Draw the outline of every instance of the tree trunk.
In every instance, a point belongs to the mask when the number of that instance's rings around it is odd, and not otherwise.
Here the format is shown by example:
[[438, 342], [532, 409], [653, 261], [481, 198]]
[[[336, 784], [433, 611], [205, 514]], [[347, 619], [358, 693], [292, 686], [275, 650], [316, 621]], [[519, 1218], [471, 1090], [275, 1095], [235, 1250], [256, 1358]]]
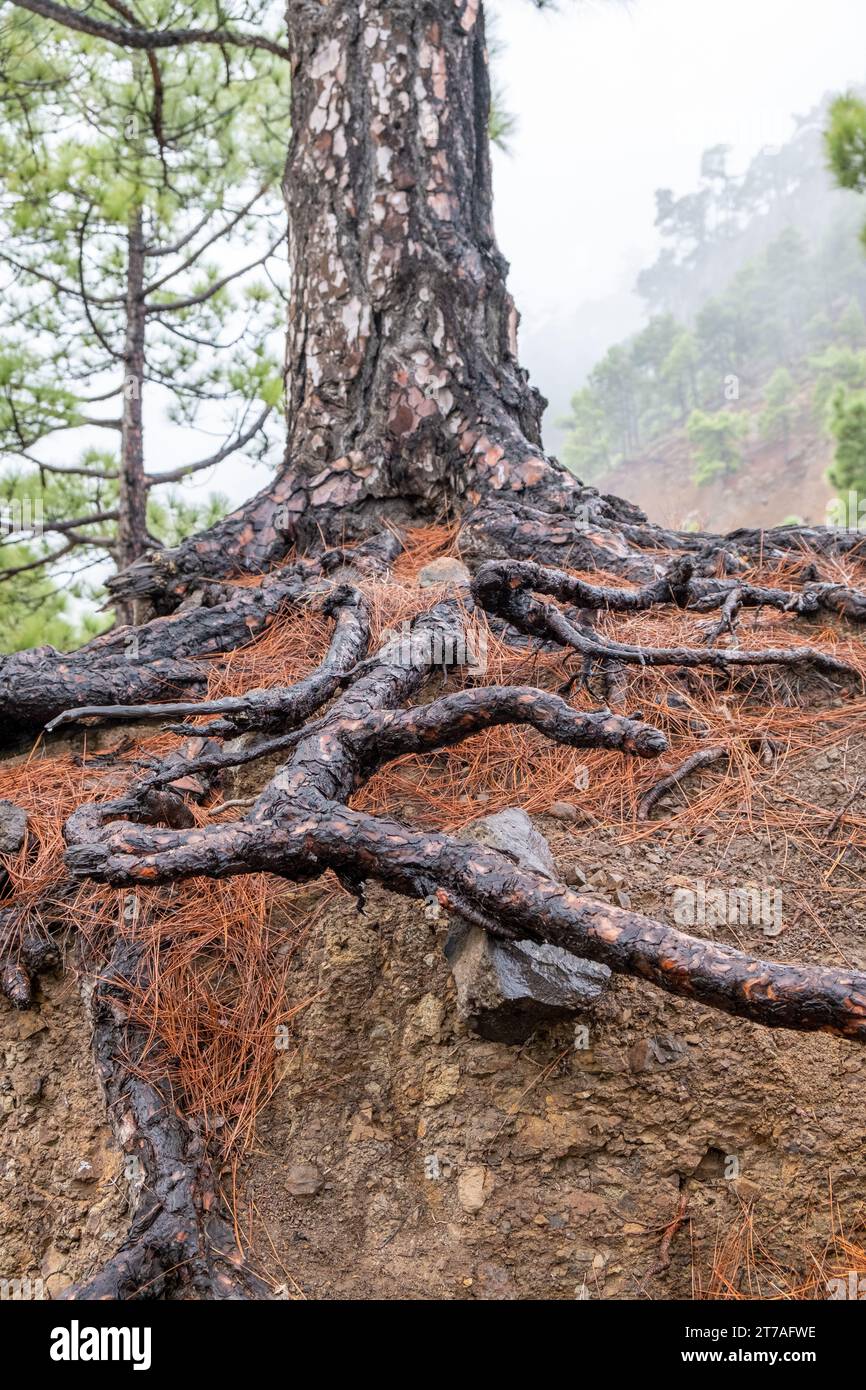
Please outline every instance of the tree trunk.
[[494, 240], [487, 128], [489, 92], [483, 18], [477, 0], [448, 4], [379, 0], [360, 6], [351, 0], [303, 4], [289, 7], [288, 21], [293, 60], [293, 144], [285, 175], [294, 281], [287, 356], [288, 421], [287, 464], [297, 483], [286, 507], [305, 533], [345, 534], [347, 519], [375, 514], [398, 520], [440, 513], [474, 485], [475, 474], [512, 440], [521, 454], [540, 449], [541, 398], [528, 385], [517, 359], [517, 314], [504, 282], [507, 268]]
[[[142, 211], [138, 205], [130, 214], [128, 234], [126, 309], [126, 325], [123, 355], [124, 369], [117, 547], [117, 562], [119, 571], [128, 568], [146, 551], [148, 542], [146, 513], [147, 503], [144, 462], [142, 391], [145, 367], [145, 316], [144, 293], [145, 259]], [[118, 615], [121, 621], [134, 621], [133, 604], [120, 603]]]
[[506, 266], [493, 233], [488, 127], [490, 88], [481, 0], [297, 0], [288, 7], [287, 25], [292, 65], [292, 137], [285, 179], [293, 283], [286, 358], [287, 446], [284, 467], [263, 491], [216, 526], [176, 548], [144, 557], [108, 582], [117, 599], [147, 598], [159, 612], [169, 612], [205, 579], [268, 569], [294, 545], [306, 550], [381, 532], [382, 526], [464, 516], [466, 556], [513, 555], [598, 566], [643, 582], [654, 578], [659, 569], [635, 548], [701, 550], [710, 568], [753, 549], [765, 556], [823, 541], [812, 532], [740, 533], [735, 541], [671, 533], [649, 525], [643, 512], [617, 498], [600, 497], [542, 452], [540, 425], [544, 402], [518, 363], [517, 313], [505, 284]]
[[387, 522], [423, 521], [450, 514], [491, 487], [530, 488], [555, 473], [541, 452], [540, 421], [545, 401], [529, 384], [517, 358], [517, 313], [505, 284], [507, 267], [493, 235], [488, 131], [489, 83], [483, 12], [476, 0], [333, 0], [298, 0], [286, 14], [292, 60], [292, 139], [285, 180], [293, 281], [286, 364], [288, 422], [285, 466], [273, 484], [206, 536], [115, 579], [110, 586], [117, 595], [144, 594], [167, 606], [200, 577], [271, 564], [296, 540], [305, 546], [365, 535]]

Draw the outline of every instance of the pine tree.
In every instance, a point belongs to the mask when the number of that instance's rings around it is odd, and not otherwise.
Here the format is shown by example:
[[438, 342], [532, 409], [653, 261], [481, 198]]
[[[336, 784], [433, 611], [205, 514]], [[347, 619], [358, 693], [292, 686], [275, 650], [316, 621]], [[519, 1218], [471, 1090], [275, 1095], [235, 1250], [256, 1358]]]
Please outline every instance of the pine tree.
[[768, 383], [764, 393], [765, 407], [759, 419], [759, 429], [763, 437], [768, 440], [781, 442], [786, 463], [789, 459], [791, 435], [795, 413], [794, 398], [796, 385], [793, 376], [787, 368], [779, 366], [773, 374]]
[[[173, 535], [183, 515], [194, 530], [204, 515], [169, 497], [157, 508], [147, 506], [155, 488], [191, 477], [240, 450], [253, 459], [267, 455], [270, 423], [282, 396], [281, 375], [270, 337], [279, 322], [282, 298], [267, 272], [286, 240], [280, 184], [289, 119], [287, 65], [272, 54], [255, 50], [228, 58], [216, 48], [124, 53], [90, 37], [75, 36], [33, 14], [12, 10], [1, 33], [0, 157], [5, 173], [0, 204], [0, 264], [7, 273], [0, 305], [0, 445], [8, 461], [0, 491], [11, 517], [0, 559], [7, 585], [38, 559], [55, 571], [61, 559], [79, 572], [108, 556], [119, 569], [135, 561], [161, 534], [159, 522], [174, 513]], [[197, 425], [220, 436], [219, 446], [202, 458], [167, 469], [145, 451], [145, 402], [170, 392], [169, 419], [183, 430]], [[114, 443], [105, 449], [89, 450], [73, 464], [56, 461], [55, 437], [84, 425], [103, 430]], [[147, 24], [194, 21], [198, 6], [149, 3]], [[39, 524], [16, 529], [11, 509], [15, 495], [28, 497]], [[27, 561], [12, 551], [24, 542]]]
[[[609, 708], [582, 709], [544, 688], [479, 683], [466, 658], [472, 623], [488, 621], [499, 642], [577, 654], [575, 682], [618, 681], [620, 668], [707, 669], [731, 699], [741, 667], [861, 680], [821, 632], [791, 648], [740, 645], [735, 632], [742, 608], [779, 608], [794, 621], [821, 613], [866, 621], [866, 592], [802, 571], [802, 556], [849, 554], [860, 541], [822, 528], [741, 530], [727, 537], [668, 531], [620, 497], [598, 495], [542, 451], [541, 402], [518, 363], [517, 319], [492, 227], [484, 5], [473, 0], [297, 0], [285, 11], [286, 46], [213, 5], [192, 29], [131, 25], [119, 0], [94, 0], [85, 12], [54, 0], [14, 0], [21, 7], [125, 50], [157, 55], [169, 48], [280, 50], [291, 61], [293, 121], [287, 173], [293, 284], [288, 321], [288, 410], [285, 464], [256, 496], [198, 535], [140, 558], [113, 580], [114, 593], [153, 600], [161, 615], [62, 658], [43, 648], [3, 660], [0, 699], [11, 732], [102, 720], [197, 720], [168, 726], [171, 751], [126, 762], [106, 754], [112, 782], [104, 797], [89, 782], [64, 826], [65, 857], [45, 899], [26, 889], [4, 898], [0, 983], [20, 1007], [29, 1007], [32, 975], [46, 966], [45, 929], [71, 924], [83, 880], [122, 890], [97, 944], [104, 953], [89, 991], [99, 1075], [132, 1178], [132, 1228], [113, 1258], [66, 1296], [76, 1300], [267, 1297], [271, 1291], [247, 1264], [221, 1195], [218, 1142], [226, 1116], [204, 1136], [155, 1027], [167, 958], [205, 965], [199, 936], [187, 943], [181, 883], [251, 874], [309, 883], [329, 871], [358, 899], [369, 879], [512, 943], [530, 937], [690, 1000], [759, 1023], [866, 1040], [866, 975], [854, 968], [778, 962], [641, 915], [627, 901], [599, 902], [497, 850], [362, 809], [357, 792], [378, 769], [407, 753], [430, 754], [498, 725], [525, 725], [564, 746], [652, 760], [669, 751], [668, 730]], [[299, 682], [248, 688], [235, 653], [291, 608], [333, 623], [326, 657]], [[446, 516], [457, 528], [463, 570], [433, 595], [387, 580], [407, 533]], [[285, 758], [245, 814], [235, 801], [208, 804], [224, 771], [280, 750]], [[412, 623], [373, 646], [370, 595], [397, 589]], [[700, 749], [642, 795], [637, 820], [690, 772], [719, 758], [719, 749]], [[686, 646], [655, 646], [659, 611], [669, 632], [694, 628], [695, 610], [722, 614]], [[254, 966], [286, 955], [286, 937], [257, 919]], [[617, 402], [624, 434], [635, 428], [636, 366], [625, 353], [626, 380]], [[207, 686], [220, 662], [240, 693], [207, 699]], [[642, 641], [616, 640], [616, 624], [643, 615]], [[237, 1112], [250, 1110], [239, 1067]], [[444, 665], [452, 687], [428, 689]], [[217, 919], [207, 952], [230, 925]], [[193, 1026], [196, 1068], [207, 1063]]]
[[836, 450], [833, 464], [828, 475], [831, 482], [844, 499], [853, 494], [859, 499], [866, 498], [866, 392], [847, 392], [840, 387], [832, 399], [830, 425], [836, 441]]
[[719, 477], [736, 471], [742, 460], [741, 442], [748, 427], [748, 419], [729, 410], [711, 413], [695, 409], [689, 418], [687, 429], [689, 439], [696, 455], [694, 481], [700, 485], [710, 482]]

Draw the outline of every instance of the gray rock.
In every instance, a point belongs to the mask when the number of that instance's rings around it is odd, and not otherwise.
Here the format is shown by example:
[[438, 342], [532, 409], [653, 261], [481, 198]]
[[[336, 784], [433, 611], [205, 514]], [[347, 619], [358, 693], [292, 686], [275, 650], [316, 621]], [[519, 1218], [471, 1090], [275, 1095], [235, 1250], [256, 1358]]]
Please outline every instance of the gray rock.
[[563, 880], [567, 885], [575, 887], [584, 887], [587, 883], [587, 876], [584, 870], [578, 865], [572, 865], [567, 867], [563, 875]]
[[510, 808], [501, 812], [482, 817], [468, 824], [459, 834], [458, 838], [466, 839], [505, 854], [522, 867], [536, 871], [555, 881], [558, 875], [548, 841], [533, 825], [526, 812], [517, 808]]
[[25, 811], [9, 800], [0, 800], [0, 854], [9, 855], [17, 853], [23, 846], [26, 834], [27, 817]]
[[492, 939], [480, 928], [473, 926], [452, 932], [445, 947], [456, 985], [458, 1009], [473, 1031], [487, 1040], [521, 1044], [540, 1024], [566, 1019], [591, 1007], [607, 986], [611, 975], [606, 966], [580, 958], [555, 946], [531, 941], [505, 942]]
[[313, 1163], [299, 1163], [291, 1166], [287, 1171], [284, 1186], [286, 1191], [293, 1196], [316, 1196], [324, 1184], [324, 1178], [321, 1172]]
[[[457, 919], [444, 946], [455, 981], [459, 1013], [476, 1033], [492, 1042], [523, 1043], [539, 1024], [557, 1021], [587, 1010], [607, 987], [611, 972], [604, 966], [573, 955], [558, 947], [529, 940], [510, 942], [492, 939], [482, 929]], [[460, 836], [498, 850], [520, 865], [554, 880], [557, 875], [549, 845], [522, 810], [512, 809], [474, 822], [463, 830]]]
[[689, 1053], [688, 1044], [673, 1035], [661, 1034], [640, 1039], [630, 1047], [628, 1058], [630, 1069], [635, 1072], [655, 1071], [678, 1065], [687, 1059]]
[[434, 560], [423, 567], [418, 574], [417, 581], [419, 587], [425, 588], [448, 584], [467, 585], [471, 582], [470, 571], [462, 562], [452, 557], [445, 556]]

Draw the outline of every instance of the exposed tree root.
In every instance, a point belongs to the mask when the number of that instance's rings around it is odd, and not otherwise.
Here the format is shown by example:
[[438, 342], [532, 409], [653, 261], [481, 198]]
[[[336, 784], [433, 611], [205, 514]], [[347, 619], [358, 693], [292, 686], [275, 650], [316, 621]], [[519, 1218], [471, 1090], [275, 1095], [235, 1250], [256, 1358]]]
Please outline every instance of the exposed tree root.
[[[773, 664], [846, 676], [850, 668], [829, 654], [809, 647], [755, 651], [735, 648], [661, 649], [612, 642], [532, 596], [539, 593], [589, 609], [634, 612], [669, 603], [703, 612], [729, 604], [732, 585], [738, 593], [737, 607], [770, 606], [807, 616], [830, 612], [857, 622], [866, 621], [866, 594], [839, 584], [809, 582], [796, 592], [698, 575], [701, 564], [719, 553], [693, 536], [664, 532], [630, 519], [642, 515], [617, 499], [602, 499], [570, 482], [571, 491], [590, 493], [602, 529], [577, 531], [576, 547], [557, 540], [557, 526], [573, 533], [573, 523], [533, 509], [515, 498], [496, 498], [473, 514], [462, 533], [479, 555], [512, 546], [512, 554], [546, 554], [584, 568], [604, 568], [644, 582], [638, 590], [591, 585], [560, 570], [514, 559], [480, 565], [473, 589], [484, 610], [531, 635], [549, 637], [579, 652], [588, 662], [729, 667]], [[280, 611], [315, 597], [317, 582], [345, 564], [360, 572], [382, 572], [400, 550], [400, 541], [390, 532], [381, 532], [356, 547], [324, 550], [265, 577], [259, 585], [226, 586], [208, 582], [191, 597], [188, 584], [160, 591], [162, 606], [171, 609], [182, 592], [187, 597], [181, 609], [136, 628], [116, 629], [69, 656], [43, 648], [0, 659], [0, 710], [12, 735], [47, 724], [50, 731], [77, 720], [95, 718], [174, 718], [206, 711], [237, 716], [235, 728], [247, 727], [248, 710], [232, 702], [195, 706], [207, 685], [207, 658], [237, 649], [264, 630]], [[630, 536], [663, 547], [690, 546], [661, 572], [650, 551], [635, 551]], [[171, 572], [202, 580], [199, 570], [172, 567]], [[211, 555], [211, 539], [193, 546], [196, 555]], [[132, 568], [140, 576], [154, 561], [147, 560]], [[230, 568], [230, 553], [218, 552]]]
[[120, 827], [103, 842], [70, 847], [69, 870], [118, 886], [172, 882], [181, 878], [267, 871], [297, 880], [319, 876], [327, 868], [360, 881], [371, 877], [405, 896], [426, 899], [441, 892], [468, 905], [490, 933], [508, 939], [531, 937], [603, 963], [617, 973], [636, 975], [665, 990], [768, 1026], [823, 1032], [866, 1042], [866, 974], [765, 961], [725, 946], [717, 946], [627, 910], [590, 901], [539, 874], [517, 869], [505, 856], [432, 833], [416, 832], [394, 821], [363, 815], [311, 792], [291, 814], [286, 810], [269, 824], [254, 818], [201, 831], [177, 832]]
[[687, 1180], [681, 1190], [676, 1213], [664, 1229], [658, 1255], [656, 1259], [641, 1281], [641, 1289], [643, 1290], [647, 1281], [661, 1274], [666, 1274], [671, 1265], [671, 1247], [674, 1237], [688, 1220], [687, 1213], [690, 1196]]
[[32, 1006], [32, 991], [33, 979], [41, 972], [54, 966], [58, 959], [57, 947], [51, 938], [30, 933], [22, 937], [15, 930], [14, 912], [8, 911], [0, 914], [0, 936], [5, 944], [0, 956], [0, 991], [17, 1009], [26, 1010]]
[[98, 717], [107, 707], [119, 718], [138, 718], [137, 713], [117, 714], [121, 708], [161, 702], [185, 705], [206, 691], [209, 669], [207, 658], [238, 650], [264, 631], [280, 613], [331, 592], [333, 579], [323, 589], [321, 583], [349, 561], [353, 570], [378, 572], [401, 550], [401, 543], [390, 532], [354, 549], [329, 550], [314, 559], [305, 559], [265, 577], [258, 585], [207, 585], [176, 612], [134, 628], [117, 628], [69, 655], [50, 648], [40, 648], [0, 658], [0, 714], [7, 734], [37, 729], [50, 722], [51, 729], [84, 717]]
[[729, 604], [733, 593], [739, 606], [749, 608], [771, 607], [805, 617], [834, 615], [855, 623], [866, 623], [866, 592], [834, 583], [807, 582], [799, 590], [793, 591], [757, 586], [736, 581], [693, 578], [689, 584], [689, 606], [696, 611], [705, 612]]
[[[488, 722], [526, 721], [550, 736], [580, 746], [603, 746], [643, 756], [658, 756], [667, 746], [658, 730], [608, 714], [578, 715], [557, 698], [524, 688], [469, 691], [406, 711], [394, 708], [417, 689], [425, 675], [417, 666], [396, 664], [394, 646], [386, 647], [314, 728], [307, 729], [288, 763], [277, 773], [243, 820], [204, 829], [160, 830], [129, 823], [90, 825], [82, 836], [79, 816], [70, 827], [67, 861], [72, 872], [118, 886], [163, 883], [198, 875], [214, 876], [265, 871], [303, 881], [332, 868], [348, 886], [372, 877], [404, 895], [425, 898], [442, 893], [447, 903], [459, 902], [493, 934], [547, 941], [674, 992], [768, 1025], [826, 1031], [866, 1040], [866, 977], [825, 969], [768, 962], [691, 937], [631, 912], [590, 902], [539, 875], [520, 870], [501, 854], [349, 810], [344, 803], [377, 765], [408, 750], [427, 750], [467, 736]], [[457, 605], [446, 600], [418, 619], [414, 627], [454, 635], [460, 620]]]
[[728, 760], [730, 751], [722, 745], [697, 751], [684, 760], [676, 770], [660, 780], [641, 797], [636, 810], [637, 820], [648, 820], [655, 806], [667, 792], [678, 786], [692, 773]]
[[45, 725], [47, 733], [80, 720], [106, 719], [119, 720], [177, 719], [208, 714], [227, 716], [221, 723], [220, 732], [225, 735], [248, 728], [293, 727], [305, 720], [334, 693], [343, 679], [365, 657], [369, 638], [369, 616], [366, 602], [361, 594], [348, 586], [341, 586], [327, 594], [321, 610], [327, 615], [337, 614], [335, 634], [325, 663], [305, 680], [290, 688], [281, 687], [248, 691], [243, 697], [229, 697], [209, 701], [127, 705], [91, 705], [66, 710]]
[[[603, 495], [572, 480], [553, 487], [546, 479], [533, 488], [518, 487], [518, 492], [487, 493], [466, 517], [460, 535], [461, 553], [478, 564], [494, 558], [531, 561], [581, 570], [604, 570], [639, 583], [652, 583], [660, 571], [657, 559], [678, 555], [691, 557], [695, 573], [710, 576], [739, 573], [749, 564], [766, 565], [802, 553], [805, 564], [816, 554], [866, 556], [866, 543], [861, 533], [832, 528], [791, 526], [759, 530], [739, 529], [725, 536], [667, 530], [651, 524], [637, 506], [617, 497]], [[500, 463], [504, 476], [510, 472]]]
[[91, 1003], [95, 1067], [104, 1091], [108, 1113], [126, 1161], [126, 1174], [134, 1199], [133, 1219], [126, 1239], [114, 1257], [91, 1278], [61, 1295], [66, 1300], [121, 1300], [165, 1297], [178, 1290], [191, 1291], [201, 1298], [212, 1300], [268, 1297], [269, 1289], [245, 1264], [223, 1204], [213, 1164], [200, 1133], [182, 1113], [168, 1083], [156, 1085], [143, 1077], [139, 1070], [148, 1042], [147, 1031], [130, 1020], [127, 1010], [129, 988], [141, 983], [144, 968], [142, 948], [132, 939], [117, 937], [112, 956], [93, 989]]
[[[346, 888], [360, 894], [370, 878], [410, 898], [435, 899], [497, 936], [549, 942], [666, 990], [769, 1026], [822, 1031], [866, 1041], [866, 976], [767, 961], [692, 937], [632, 912], [595, 903], [489, 850], [350, 809], [349, 799], [385, 762], [450, 746], [497, 724], [524, 724], [565, 745], [655, 759], [668, 749], [661, 730], [608, 711], [579, 712], [558, 696], [527, 686], [468, 687], [414, 707], [411, 703], [436, 665], [453, 666], [466, 647], [464, 604], [447, 598], [413, 620], [408, 649], [404, 632], [368, 658], [369, 615], [357, 589], [322, 581], [349, 560], [355, 570], [389, 564], [399, 544], [391, 536], [352, 551], [341, 548], [284, 568], [256, 585], [204, 590], [215, 602], [185, 605], [136, 631], [137, 664], [123, 656], [124, 633], [113, 634], [74, 658], [51, 658], [49, 688], [30, 694], [27, 714], [50, 708], [52, 729], [76, 722], [108, 719], [182, 721], [167, 726], [186, 737], [176, 750], [148, 767], [115, 800], [82, 804], [65, 824], [70, 874], [122, 887], [264, 872], [304, 882], [332, 869]], [[677, 537], [648, 528], [627, 504], [598, 499], [608, 530], [581, 534], [581, 561], [639, 579], [639, 589], [594, 585], [534, 561], [505, 559], [480, 565], [471, 588], [475, 603], [508, 630], [580, 653], [585, 683], [597, 664], [609, 689], [627, 665], [706, 667], [780, 665], [850, 675], [850, 667], [818, 648], [646, 647], [609, 640], [592, 623], [597, 612], [635, 613], [666, 605], [703, 612], [718, 608], [729, 633], [742, 606], [771, 606], [809, 616], [820, 611], [863, 621], [866, 600], [858, 590], [811, 581], [793, 593], [696, 572], [719, 549], [690, 537], [662, 571], [641, 544], [671, 553]], [[267, 1296], [243, 1263], [219, 1202], [214, 1171], [200, 1136], [163, 1087], [143, 1080], [135, 1063], [141, 1040], [122, 1003], [143, 967], [134, 938], [118, 933], [110, 970], [94, 992], [96, 1061], [125, 1151], [140, 1164], [140, 1194], [130, 1235], [114, 1259], [70, 1298], [157, 1297], [185, 1288], [207, 1298]], [[318, 669], [299, 683], [213, 700], [188, 698], [204, 690], [206, 667], [195, 658], [233, 648], [265, 627], [282, 608], [320, 601], [335, 624], [330, 649]], [[279, 750], [289, 757], [242, 819], [200, 826], [190, 807], [218, 786], [221, 771]], [[489, 507], [505, 543], [525, 533], [527, 550], [539, 522], [525, 502]], [[644, 820], [663, 793], [695, 770], [728, 757], [724, 748], [702, 750], [644, 795], [636, 814]], [[22, 1007], [30, 1002], [27, 951], [3, 964], [5, 988]], [[184, 662], [179, 682], [184, 698], [159, 701], [161, 664]], [[178, 593], [195, 572], [180, 568], [172, 581]], [[57, 699], [81, 692], [85, 699], [60, 710]], [[552, 526], [547, 553], [565, 553]], [[139, 680], [144, 699], [122, 698]], [[108, 700], [90, 698], [103, 689], [114, 672]], [[724, 551], [734, 571], [742, 560]], [[206, 725], [183, 722], [214, 715]]]
[[662, 648], [621, 643], [599, 636], [590, 626], [571, 619], [556, 605], [535, 599], [533, 591], [572, 599], [586, 606], [605, 607], [615, 611], [641, 611], [668, 600], [686, 607], [692, 570], [688, 561], [679, 560], [661, 578], [641, 590], [627, 591], [592, 586], [556, 570], [549, 570], [532, 563], [487, 563], [477, 572], [472, 591], [483, 606], [527, 634], [552, 638], [580, 653], [587, 663], [595, 660], [649, 666], [673, 665], [686, 668], [709, 666], [721, 670], [742, 666], [780, 665], [792, 668], [806, 668], [848, 677], [858, 674], [850, 665], [820, 649], [809, 646], [752, 650], [733, 647]]

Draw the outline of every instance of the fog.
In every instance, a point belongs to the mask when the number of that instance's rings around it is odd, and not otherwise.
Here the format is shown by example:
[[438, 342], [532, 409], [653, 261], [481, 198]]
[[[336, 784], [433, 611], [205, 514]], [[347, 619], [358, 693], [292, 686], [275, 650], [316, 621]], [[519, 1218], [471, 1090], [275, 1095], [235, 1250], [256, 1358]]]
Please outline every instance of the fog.
[[[498, 239], [511, 263], [511, 287], [523, 315], [522, 351], [535, 381], [560, 411], [583, 373], [609, 345], [640, 324], [643, 306], [630, 292], [638, 270], [656, 255], [653, 190], [667, 186], [682, 194], [696, 186], [701, 151], [721, 142], [732, 146], [731, 168], [738, 169], [764, 145], [782, 143], [793, 131], [792, 113], [808, 111], [827, 90], [841, 90], [863, 79], [866, 49], [866, 7], [861, 0], [665, 0], [561, 0], [556, 10], [539, 12], [526, 0], [496, 0], [491, 9], [501, 50], [496, 61], [499, 80], [518, 123], [507, 155], [495, 152], [495, 202]], [[556, 443], [551, 410], [545, 423], [547, 443]]]

